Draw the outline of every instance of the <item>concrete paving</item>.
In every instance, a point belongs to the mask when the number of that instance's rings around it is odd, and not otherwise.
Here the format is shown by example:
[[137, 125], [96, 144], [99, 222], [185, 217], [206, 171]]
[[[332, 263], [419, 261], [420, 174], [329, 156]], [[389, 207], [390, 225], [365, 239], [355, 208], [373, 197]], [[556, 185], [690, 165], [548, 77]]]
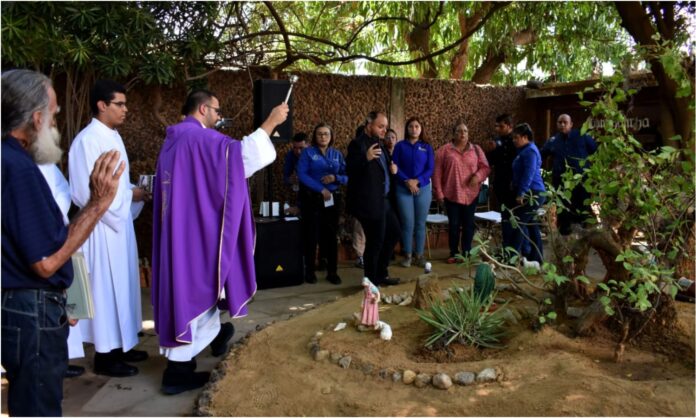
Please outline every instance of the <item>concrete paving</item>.
[[[143, 325], [143, 335], [137, 348], [149, 352], [150, 359], [136, 364], [140, 371], [138, 375], [127, 378], [112, 378], [93, 374], [93, 345], [85, 344], [86, 358], [71, 360], [71, 364], [84, 366], [87, 371], [83, 376], [64, 380], [64, 393], [63, 412], [65, 416], [188, 416], [192, 414], [195, 402], [202, 389], [189, 391], [173, 396], [163, 395], [160, 391], [161, 377], [167, 360], [159, 354], [157, 337], [153, 329], [152, 312], [149, 289], [142, 289]], [[322, 272], [318, 273], [319, 282], [315, 284], [304, 284], [297, 286], [259, 290], [250, 304], [248, 317], [232, 319], [236, 331], [233, 341], [238, 341], [259, 325], [263, 325], [271, 321], [285, 320], [293, 314], [308, 310], [317, 305], [362, 291], [360, 284], [363, 272], [347, 262], [339, 266], [339, 274], [343, 280], [342, 285], [334, 285], [326, 281]], [[465, 270], [457, 265], [448, 265], [443, 261], [447, 255], [447, 249], [433, 249], [433, 271], [443, 276], [466, 275]], [[402, 282], [415, 280], [422, 271], [419, 267], [403, 268], [393, 264], [389, 269], [392, 276], [402, 278]], [[211, 371], [223, 358], [212, 357], [208, 348], [197, 356], [198, 370]], [[598, 279], [602, 277], [601, 263], [594, 254], [594, 262], [588, 272], [588, 276]], [[7, 415], [6, 402], [7, 381], [2, 379], [2, 415]], [[225, 314], [222, 321], [230, 321], [229, 317]]]

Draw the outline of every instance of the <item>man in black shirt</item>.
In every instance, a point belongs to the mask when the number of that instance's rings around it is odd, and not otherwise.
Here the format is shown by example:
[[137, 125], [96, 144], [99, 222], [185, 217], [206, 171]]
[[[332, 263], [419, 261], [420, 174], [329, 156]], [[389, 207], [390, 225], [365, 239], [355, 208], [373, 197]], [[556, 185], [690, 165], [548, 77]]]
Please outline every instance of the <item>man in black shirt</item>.
[[368, 115], [364, 129], [348, 146], [346, 166], [348, 176], [347, 203], [347, 211], [357, 218], [364, 230], [366, 241], [364, 255], [364, 275], [377, 285], [386, 286], [398, 284], [400, 279], [388, 277], [388, 266], [394, 247], [400, 237], [400, 227], [389, 198], [391, 182], [390, 178], [395, 172], [389, 153], [380, 143], [386, 133], [388, 122], [386, 114], [381, 112], [372, 112]]

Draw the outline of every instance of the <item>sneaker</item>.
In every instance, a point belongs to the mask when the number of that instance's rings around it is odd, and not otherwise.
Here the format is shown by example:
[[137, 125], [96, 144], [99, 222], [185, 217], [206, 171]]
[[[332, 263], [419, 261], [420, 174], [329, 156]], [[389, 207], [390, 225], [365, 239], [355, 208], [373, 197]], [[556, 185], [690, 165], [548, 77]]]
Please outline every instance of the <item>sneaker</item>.
[[418, 267], [425, 267], [425, 265], [427, 261], [423, 255], [416, 255], [414, 261], [414, 265]]
[[362, 256], [359, 256], [357, 259], [355, 265], [354, 263], [354, 267], [362, 269], [364, 268], [364, 260]]
[[455, 264], [457, 261], [455, 257], [451, 256], [452, 257], [449, 257], [446, 261], [447, 264]]
[[407, 255], [409, 256], [405, 256], [403, 260], [399, 263], [401, 267], [402, 267], [406, 268], [411, 267], [412, 259], [411, 255]]

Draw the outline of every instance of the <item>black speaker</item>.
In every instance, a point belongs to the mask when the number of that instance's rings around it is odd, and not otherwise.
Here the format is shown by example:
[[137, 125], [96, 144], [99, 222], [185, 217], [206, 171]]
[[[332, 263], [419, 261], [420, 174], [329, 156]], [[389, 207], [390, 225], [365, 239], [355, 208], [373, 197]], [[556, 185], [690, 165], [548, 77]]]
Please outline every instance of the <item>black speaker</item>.
[[255, 222], [256, 230], [256, 243], [254, 258], [257, 285], [258, 289], [264, 289], [299, 285], [304, 282], [304, 271], [301, 236], [300, 221], [288, 221], [278, 218], [257, 218]]
[[[258, 128], [265, 120], [270, 113], [272, 109], [284, 101], [290, 88], [290, 82], [287, 80], [279, 80], [259, 79], [254, 82], [254, 128]], [[277, 127], [275, 132], [271, 136], [272, 141], [277, 142], [289, 142], [293, 134], [293, 103], [292, 95], [288, 103], [289, 107], [289, 111], [288, 116], [285, 122]]]

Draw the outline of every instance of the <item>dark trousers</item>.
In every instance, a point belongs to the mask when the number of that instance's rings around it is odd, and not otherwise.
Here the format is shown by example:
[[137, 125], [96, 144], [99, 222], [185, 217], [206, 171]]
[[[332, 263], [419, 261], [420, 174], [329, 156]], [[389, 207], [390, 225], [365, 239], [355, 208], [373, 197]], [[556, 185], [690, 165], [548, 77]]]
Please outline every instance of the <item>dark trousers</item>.
[[63, 380], [68, 364], [67, 338], [68, 334], [67, 316], [65, 306], [66, 300], [63, 292], [33, 289], [2, 289], [2, 365], [5, 370], [8, 383], [8, 411], [10, 416], [62, 416]]
[[[448, 218], [448, 229], [450, 257], [460, 254], [467, 255], [470, 251], [475, 229], [474, 217], [477, 205], [476, 200], [469, 205], [465, 205], [445, 200], [445, 205]], [[461, 242], [461, 252], [458, 250]]]
[[396, 244], [400, 236], [400, 225], [388, 199], [385, 199], [385, 205], [384, 216], [377, 219], [368, 219], [361, 217], [357, 217], [363, 228], [366, 242], [363, 256], [364, 264], [364, 275], [377, 285], [384, 279], [389, 277], [388, 272], [388, 266]]
[[567, 210], [564, 210], [557, 215], [557, 225], [561, 235], [569, 235], [571, 232], [571, 225], [575, 223], [578, 224], [586, 224], [588, 219], [591, 217], [591, 208], [589, 204], [585, 204], [585, 200], [590, 198], [590, 195], [582, 185], [580, 184], [573, 189], [570, 203], [566, 202]]
[[[515, 241], [517, 232], [516, 228], [513, 226], [513, 222], [511, 221], [512, 215], [511, 211], [518, 205], [515, 201], [514, 203], [506, 203], [504, 210], [501, 206], [501, 220], [502, 242], [503, 249], [515, 249], [516, 245]], [[532, 252], [531, 244], [525, 239], [522, 244], [522, 250], [521, 255], [527, 256]], [[517, 228], [521, 228], [522, 233], [525, 235], [529, 234], [525, 225], [517, 223]], [[502, 255], [506, 258], [510, 257], [515, 254], [510, 251], [504, 251]], [[519, 218], [518, 220], [515, 222], [519, 222]]]
[[[514, 230], [514, 248], [520, 255], [524, 255], [530, 261], [538, 261], [541, 265], [543, 262], [543, 245], [541, 239], [541, 235], [540, 222], [537, 215], [537, 211], [544, 202], [545, 198], [541, 196], [535, 190], [534, 194], [535, 198], [535, 202], [528, 201], [523, 205], [516, 208], [513, 213], [518, 219], [519, 225]], [[529, 251], [525, 251], [525, 243], [531, 247]]]
[[338, 209], [340, 202], [340, 194], [334, 192], [334, 206], [324, 207], [324, 200], [320, 193], [304, 190], [301, 194], [302, 208], [302, 234], [303, 238], [306, 275], [313, 275], [316, 270], [316, 264], [317, 244], [321, 257], [327, 258], [327, 275], [337, 275], [337, 253]]

